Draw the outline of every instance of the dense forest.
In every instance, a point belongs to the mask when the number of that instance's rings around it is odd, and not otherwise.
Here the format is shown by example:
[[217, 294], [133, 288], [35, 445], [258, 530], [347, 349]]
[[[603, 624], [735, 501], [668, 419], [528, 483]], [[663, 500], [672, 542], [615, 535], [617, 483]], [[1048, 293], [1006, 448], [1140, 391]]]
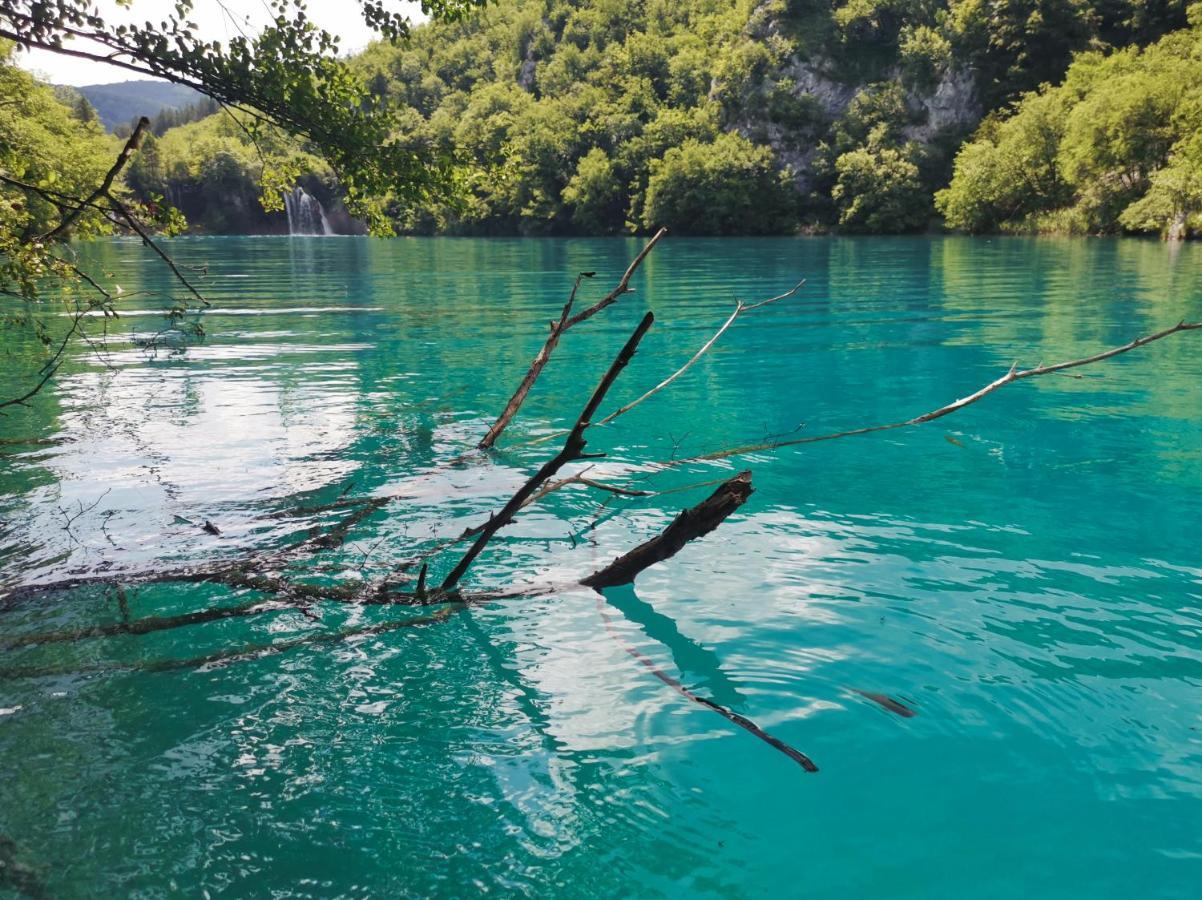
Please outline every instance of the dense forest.
[[[373, 96], [396, 107], [401, 138], [456, 162], [459, 188], [453, 200], [359, 203], [354, 212], [377, 226], [401, 232], [469, 234], [616, 234], [666, 225], [677, 233], [748, 234], [830, 230], [879, 233], [926, 230], [941, 221], [962, 231], [1189, 232], [1201, 190], [1198, 179], [1202, 31], [1182, 0], [758, 0], [588, 0], [503, 0], [462, 21], [423, 26], [401, 45], [375, 43], [351, 62]], [[140, 200], [177, 206], [196, 230], [215, 232], [283, 230], [282, 214], [259, 205], [264, 169], [291, 174], [324, 203], [340, 230], [355, 230], [330, 169], [292, 140], [266, 130], [251, 134], [220, 112], [193, 121], [195, 110], [156, 132], [127, 174], [129, 186]]]
[[[0, 174], [61, 192], [85, 194], [105, 176], [120, 143], [105, 132], [93, 108], [81, 97], [58, 93], [12, 63], [13, 45], [0, 40]], [[35, 289], [37, 280], [43, 275], [46, 261], [24, 239], [47, 232], [59, 219], [62, 211], [47, 198], [12, 189], [6, 184], [0, 195], [0, 277], [7, 289]], [[108, 230], [103, 222], [89, 220], [82, 224], [81, 237]]]

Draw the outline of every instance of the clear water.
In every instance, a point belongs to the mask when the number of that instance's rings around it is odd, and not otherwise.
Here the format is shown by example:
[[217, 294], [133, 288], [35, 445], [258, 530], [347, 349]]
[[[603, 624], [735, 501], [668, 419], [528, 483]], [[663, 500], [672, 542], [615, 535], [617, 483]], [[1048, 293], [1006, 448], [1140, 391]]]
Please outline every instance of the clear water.
[[[930, 426], [668, 471], [648, 483], [668, 487], [753, 468], [757, 493], [726, 526], [604, 601], [584, 589], [472, 608], [438, 625], [304, 648], [225, 666], [153, 673], [127, 667], [410, 615], [407, 610], [327, 606], [154, 633], [0, 652], [0, 856], [29, 867], [51, 895], [462, 896], [476, 892], [540, 896], [1196, 897], [1202, 880], [1202, 337], [1186, 333], [1070, 377], [1026, 381]], [[586, 301], [611, 284], [640, 244], [625, 240], [184, 239], [172, 245], [182, 262], [209, 264], [214, 309], [204, 344], [149, 353], [126, 337], [158, 327], [150, 315], [121, 318], [106, 363], [82, 351], [31, 408], [0, 419], [0, 562], [5, 586], [79, 569], [201, 559], [301, 537], [314, 520], [272, 514], [341, 495], [405, 493], [310, 565], [328, 579], [375, 575], [492, 511], [554, 445], [519, 447], [454, 468], [444, 466], [483, 432], [516, 383], [578, 270], [598, 270]], [[667, 240], [652, 256], [621, 303], [568, 335], [508, 437], [509, 445], [565, 424], [647, 306], [659, 320], [612, 395], [612, 406], [636, 396], [686, 359], [723, 321], [737, 297], [757, 299], [809, 278], [800, 296], [741, 319], [685, 379], [591, 439], [609, 454], [594, 474], [797, 429], [814, 433], [913, 415], [968, 393], [1011, 366], [1085, 355], [1202, 312], [1202, 248], [1135, 241], [912, 239]], [[590, 532], [603, 497], [575, 488], [531, 509], [473, 569], [472, 588], [583, 575], [653, 532], [703, 492], [622, 502]], [[9, 636], [119, 619], [111, 594], [80, 590], [0, 605], [0, 633]], [[813, 757], [822, 770], [813, 776], [750, 735], [664, 686], [624, 650], [625, 641], [693, 690], [740, 712]], [[159, 265], [134, 243], [81, 247], [129, 290], [168, 285]], [[227, 588], [159, 585], [129, 592], [134, 616], [181, 612], [229, 601]], [[2, 391], [10, 396], [34, 349], [8, 337]], [[918, 711], [903, 719], [854, 691], [884, 692]], [[37, 678], [10, 674], [29, 665], [56, 670]]]

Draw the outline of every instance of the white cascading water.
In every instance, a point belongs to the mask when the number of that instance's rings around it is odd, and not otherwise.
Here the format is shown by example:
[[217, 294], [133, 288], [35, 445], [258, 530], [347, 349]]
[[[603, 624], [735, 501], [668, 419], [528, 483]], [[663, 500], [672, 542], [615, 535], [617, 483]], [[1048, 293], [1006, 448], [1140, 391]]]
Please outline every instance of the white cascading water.
[[284, 198], [290, 235], [330, 235], [334, 234], [321, 203], [298, 185], [289, 193], [284, 193]]

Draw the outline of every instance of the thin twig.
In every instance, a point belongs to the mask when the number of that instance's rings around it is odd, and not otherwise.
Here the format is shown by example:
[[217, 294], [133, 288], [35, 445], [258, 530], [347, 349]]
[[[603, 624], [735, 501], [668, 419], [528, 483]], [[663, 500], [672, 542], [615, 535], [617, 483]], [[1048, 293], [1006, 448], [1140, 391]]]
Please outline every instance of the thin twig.
[[132, 230], [140, 237], [144, 244], [152, 249], [167, 265], [176, 277], [200, 302], [205, 307], [210, 307], [210, 302], [189, 280], [182, 272], [171, 257], [159, 247], [149, 234], [138, 222], [126, 206], [110, 194], [105, 194], [106, 198], [128, 226]]
[[1016, 363], [1006, 374], [965, 397], [926, 413], [903, 421], [875, 425], [808, 437], [761, 442], [689, 457], [669, 460], [656, 464], [661, 468], [673, 467], [689, 463], [720, 460], [748, 454], [878, 432], [922, 425], [963, 409], [1011, 383], [1021, 380], [1060, 372], [1064, 370], [1098, 362], [1117, 356], [1180, 332], [1202, 329], [1202, 322], [1183, 322], [1147, 336], [1137, 338], [1124, 345], [1086, 357], [1050, 365], [1042, 365], [1019, 371]]

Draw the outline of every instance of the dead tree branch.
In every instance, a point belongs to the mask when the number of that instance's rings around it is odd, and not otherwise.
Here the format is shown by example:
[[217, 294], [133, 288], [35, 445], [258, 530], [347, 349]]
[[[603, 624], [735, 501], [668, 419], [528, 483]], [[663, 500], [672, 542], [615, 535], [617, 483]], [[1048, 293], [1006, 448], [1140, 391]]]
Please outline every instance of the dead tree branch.
[[698, 361], [734, 323], [742, 313], [754, 310], [790, 297], [797, 293], [805, 283], [804, 278], [788, 292], [750, 305], [737, 301], [735, 310], [717, 332], [682, 366], [658, 384], [636, 399], [621, 407], [599, 421], [598, 426], [605, 425], [642, 403], [674, 382]]
[[490, 449], [519, 410], [564, 333], [577, 324], [587, 320], [613, 303], [621, 296], [630, 291], [629, 282], [636, 270], [666, 232], [662, 227], [651, 239], [628, 267], [615, 288], [597, 303], [573, 316], [571, 312], [583, 278], [592, 278], [596, 273], [590, 272], [578, 274], [575, 284], [558, 320], [551, 323], [550, 332], [543, 346], [535, 357], [522, 381], [501, 414], [478, 444], [477, 449]]
[[[151, 249], [169, 267], [176, 278], [200, 303], [204, 307], [208, 308], [212, 304], [183, 273], [174, 261], [153, 239], [147, 230], [136, 219], [131, 212], [125, 205], [110, 194], [105, 194], [107, 199], [126, 226], [141, 238], [143, 244]], [[111, 217], [116, 224], [122, 224], [115, 217]]]
[[581, 584], [598, 589], [631, 583], [640, 573], [653, 564], [669, 559], [681, 550], [687, 543], [712, 531], [747, 500], [753, 491], [750, 471], [744, 471], [721, 484], [712, 495], [693, 507], [682, 511], [662, 533], [617, 558], [607, 566], [581, 580]]
[[1181, 322], [1176, 325], [1133, 340], [1126, 344], [1086, 357], [1049, 365], [1041, 365], [1020, 371], [1016, 364], [1004, 375], [969, 395], [924, 414], [902, 421], [868, 426], [820, 435], [750, 444], [685, 458], [679, 458], [659, 463], [659, 467], [668, 468], [690, 463], [720, 460], [758, 452], [771, 451], [783, 448], [921, 425], [961, 410], [1013, 382], [1050, 374], [1103, 361], [1181, 332], [1202, 329], [1202, 322]]
[[611, 365], [578, 418], [563, 447], [556, 456], [546, 462], [510, 499], [501, 510], [490, 518], [472, 546], [441, 584], [440, 591], [444, 593], [453, 590], [472, 563], [496, 533], [507, 524], [539, 487], [549, 480], [567, 463], [585, 457], [584, 450], [586, 443], [584, 436], [593, 416], [618, 376], [633, 357], [639, 344], [654, 321], [654, 313], [647, 312]]
[[0, 401], [0, 410], [10, 406], [19, 405], [23, 406], [41, 391], [57, 372], [62, 364], [64, 354], [71, 339], [80, 331], [85, 311], [77, 310], [72, 317], [71, 325], [48, 362], [42, 366], [42, 376], [34, 386], [21, 396]]

